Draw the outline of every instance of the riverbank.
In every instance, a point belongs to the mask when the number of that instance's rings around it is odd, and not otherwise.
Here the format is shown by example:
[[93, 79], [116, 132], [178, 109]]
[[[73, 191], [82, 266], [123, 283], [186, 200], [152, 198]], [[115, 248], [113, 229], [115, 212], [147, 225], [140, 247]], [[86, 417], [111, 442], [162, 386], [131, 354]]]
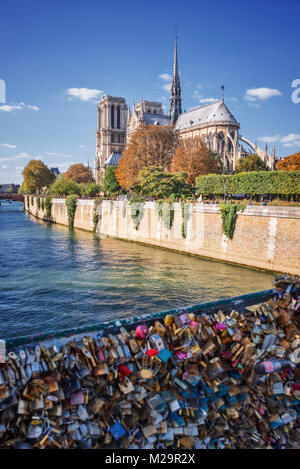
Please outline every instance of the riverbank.
[[[143, 202], [139, 223], [135, 223], [131, 211], [131, 207], [128, 201], [94, 200], [84, 200], [78, 199], [74, 222], [74, 227], [90, 231], [96, 230], [97, 234], [101, 237], [105, 236], [173, 250], [207, 258], [274, 272], [285, 273], [300, 275], [300, 208], [288, 207], [254, 206], [247, 206], [237, 217], [233, 239], [229, 239], [223, 232], [220, 209], [218, 205], [194, 204], [185, 204], [184, 209], [180, 203], [173, 203], [174, 218], [171, 228], [166, 227], [163, 218], [159, 214], [154, 202]], [[52, 199], [51, 221], [68, 226], [67, 210], [64, 199]], [[35, 198], [30, 196], [25, 199], [25, 210], [40, 219], [46, 219], [44, 210], [38, 209]]]

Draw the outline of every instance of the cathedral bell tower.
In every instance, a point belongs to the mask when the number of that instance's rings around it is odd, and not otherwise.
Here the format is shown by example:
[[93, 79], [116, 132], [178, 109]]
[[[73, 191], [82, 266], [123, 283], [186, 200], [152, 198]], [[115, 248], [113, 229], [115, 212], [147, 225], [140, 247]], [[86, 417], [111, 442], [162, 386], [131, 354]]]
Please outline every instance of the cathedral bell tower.
[[178, 67], [177, 46], [177, 36], [175, 36], [174, 53], [173, 73], [172, 80], [171, 88], [170, 105], [170, 116], [172, 124], [176, 124], [177, 119], [182, 112], [181, 105], [181, 91], [178, 71]]

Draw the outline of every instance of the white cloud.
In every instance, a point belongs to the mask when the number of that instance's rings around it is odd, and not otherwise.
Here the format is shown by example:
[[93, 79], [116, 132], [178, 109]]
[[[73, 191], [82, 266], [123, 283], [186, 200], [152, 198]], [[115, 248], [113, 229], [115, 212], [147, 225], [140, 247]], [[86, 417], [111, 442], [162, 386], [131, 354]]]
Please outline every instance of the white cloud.
[[167, 73], [162, 73], [164, 74], [160, 74], [159, 77], [160, 78], [163, 80], [167, 81], [171, 81], [172, 80], [172, 76], [171, 75]]
[[259, 137], [259, 140], [265, 143], [270, 143], [279, 142], [280, 140], [280, 135], [278, 134], [274, 136], [269, 136]]
[[10, 166], [7, 165], [2, 165], [2, 169], [6, 169]]
[[[3, 162], [9, 161], [13, 161], [21, 159], [34, 159], [30, 154], [23, 152], [22, 153], [18, 153], [18, 154], [12, 157], [0, 157], [0, 163]], [[36, 157], [35, 159], [37, 159]]]
[[22, 102], [21, 103], [5, 104], [7, 105], [0, 106], [0, 111], [7, 112], [12, 112], [20, 110], [27, 109], [37, 111], [41, 110], [39, 108], [39, 107], [32, 105], [28, 105]]
[[163, 85], [163, 89], [164, 89], [169, 92], [170, 92], [171, 88], [171, 83], [166, 83], [168, 84]]
[[69, 88], [66, 92], [66, 93], [69, 98], [69, 100], [74, 99], [78, 99], [82, 101], [92, 101], [100, 96], [103, 92], [103, 91], [97, 89], [79, 88]]
[[200, 104], [205, 104], [218, 102], [219, 100], [220, 99], [212, 98], [200, 98], [198, 99]]
[[22, 153], [18, 153], [15, 157], [15, 159], [27, 159], [31, 158], [31, 155], [25, 152], [20, 152]]
[[86, 146], [85, 145], [81, 145], [78, 147], [82, 148], [86, 148]]
[[285, 147], [300, 147], [300, 134], [297, 134], [291, 133], [285, 136], [282, 136], [278, 134], [274, 136], [270, 136], [260, 137], [259, 140], [264, 142], [267, 143], [280, 143]]
[[246, 93], [244, 97], [246, 100], [251, 101], [265, 100], [270, 98], [274, 96], [278, 96], [283, 94], [279, 91], [280, 90], [263, 87], [259, 88], [255, 88], [246, 90]]
[[0, 144], [1, 148], [2, 147], [13, 149], [16, 148], [16, 145], [9, 144], [7, 143], [2, 143], [4, 144]]
[[32, 105], [27, 105], [28, 108], [35, 111], [39, 111], [40, 110], [39, 107]]

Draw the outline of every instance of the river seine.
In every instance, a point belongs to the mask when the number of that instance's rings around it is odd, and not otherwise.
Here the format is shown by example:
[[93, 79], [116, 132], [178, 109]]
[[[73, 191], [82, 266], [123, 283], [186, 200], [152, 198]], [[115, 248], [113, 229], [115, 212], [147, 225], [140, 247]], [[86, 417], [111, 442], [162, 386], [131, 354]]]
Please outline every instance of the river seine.
[[25, 213], [21, 203], [7, 203], [2, 201], [0, 208], [0, 338], [6, 338], [46, 332], [120, 318], [126, 316], [159, 311], [186, 306], [251, 292], [272, 288], [273, 274], [207, 260], [156, 248], [142, 246], [137, 244], [111, 239], [97, 239], [93, 234], [78, 230], [72, 232], [62, 226], [44, 223]]

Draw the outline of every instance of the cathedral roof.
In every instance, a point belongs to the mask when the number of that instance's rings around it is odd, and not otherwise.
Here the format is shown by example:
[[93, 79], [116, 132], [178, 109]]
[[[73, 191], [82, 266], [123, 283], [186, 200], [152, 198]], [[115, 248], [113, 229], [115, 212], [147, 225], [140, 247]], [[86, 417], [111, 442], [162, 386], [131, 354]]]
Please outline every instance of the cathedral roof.
[[108, 157], [104, 163], [104, 165], [105, 167], [110, 166], [117, 166], [122, 155], [122, 154], [123, 153], [114, 151], [114, 153], [113, 151], [109, 157]]
[[182, 130], [190, 127], [202, 125], [207, 124], [212, 124], [215, 122], [222, 122], [230, 124], [234, 124], [238, 125], [237, 121], [222, 100], [221, 100], [211, 104], [194, 108], [180, 115], [177, 121], [176, 126], [176, 130]]

